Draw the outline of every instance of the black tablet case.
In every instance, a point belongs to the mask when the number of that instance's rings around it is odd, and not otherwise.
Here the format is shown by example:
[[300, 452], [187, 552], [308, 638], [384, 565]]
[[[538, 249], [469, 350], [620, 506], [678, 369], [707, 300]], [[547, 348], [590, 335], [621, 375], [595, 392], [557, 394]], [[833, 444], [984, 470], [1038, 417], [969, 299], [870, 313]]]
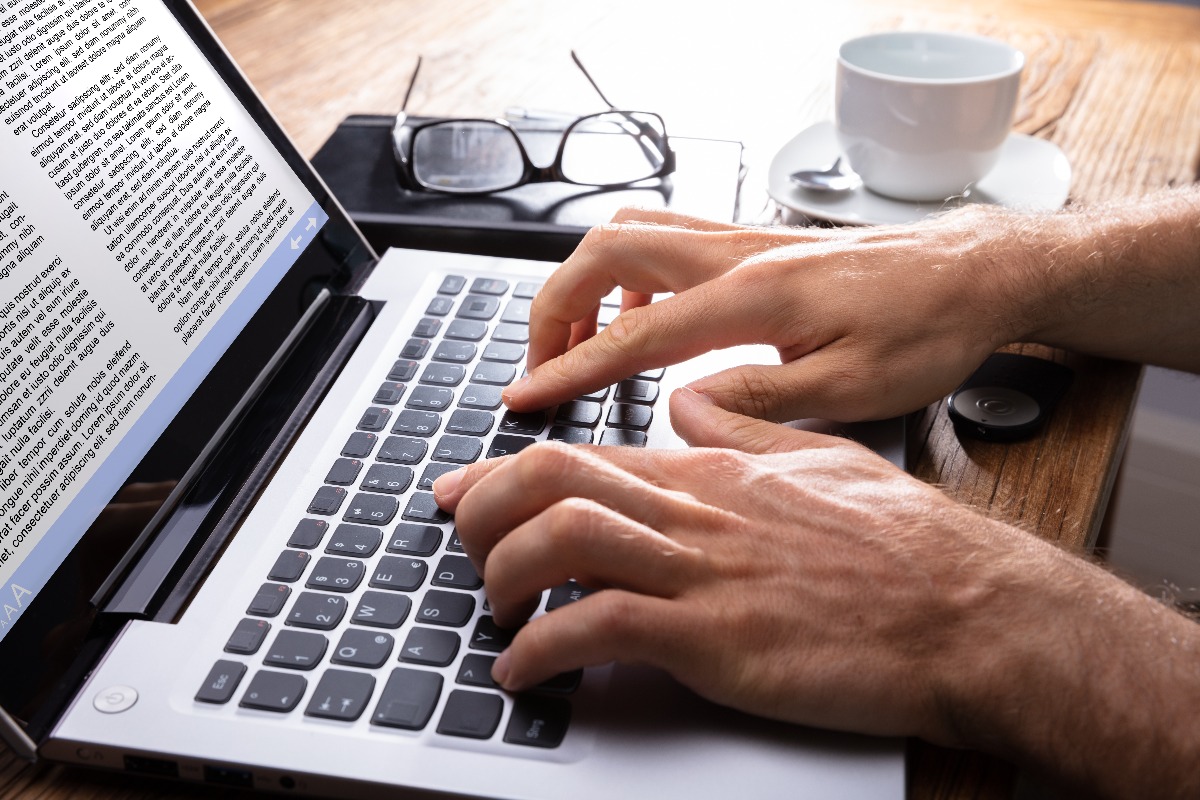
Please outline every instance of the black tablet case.
[[403, 190], [397, 180], [391, 142], [392, 116], [354, 115], [346, 118], [312, 159], [313, 165], [377, 252], [392, 246], [553, 261], [566, 259], [590, 227], [610, 220], [616, 211], [625, 206], [664, 208], [719, 221], [735, 221], [742, 170], [742, 146], [739, 142], [671, 136], [671, 143], [677, 154], [677, 171], [666, 179], [647, 181], [629, 188], [605, 191], [559, 183], [533, 184], [481, 197], [461, 197]]

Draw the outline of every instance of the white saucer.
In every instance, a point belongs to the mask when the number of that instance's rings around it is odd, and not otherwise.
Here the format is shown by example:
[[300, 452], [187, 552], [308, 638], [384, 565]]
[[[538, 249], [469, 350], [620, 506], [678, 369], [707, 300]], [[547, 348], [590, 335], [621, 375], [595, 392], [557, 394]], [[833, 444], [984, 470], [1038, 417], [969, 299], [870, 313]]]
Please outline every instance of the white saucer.
[[1067, 200], [1071, 181], [1071, 167], [1066, 157], [1054, 143], [1017, 133], [1010, 134], [1004, 145], [998, 165], [964, 197], [944, 201], [914, 202], [898, 200], [876, 194], [864, 188], [838, 193], [815, 192], [795, 186], [788, 177], [792, 172], [804, 168], [818, 168], [831, 164], [840, 154], [833, 123], [825, 121], [810, 126], [785, 145], [773, 159], [768, 172], [768, 192], [773, 199], [785, 208], [805, 216], [848, 225], [870, 225], [914, 222], [933, 213], [968, 203], [989, 203], [1027, 211], [1052, 211], [1061, 208]]

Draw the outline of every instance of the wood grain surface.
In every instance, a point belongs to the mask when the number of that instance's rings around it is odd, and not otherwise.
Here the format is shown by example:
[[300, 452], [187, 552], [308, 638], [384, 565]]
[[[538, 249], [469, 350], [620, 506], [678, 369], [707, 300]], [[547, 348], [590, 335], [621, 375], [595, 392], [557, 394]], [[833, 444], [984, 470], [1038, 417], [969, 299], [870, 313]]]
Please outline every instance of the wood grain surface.
[[[777, 218], [764, 190], [766, 166], [774, 152], [804, 127], [831, 115], [833, 60], [839, 42], [853, 35], [896, 28], [973, 31], [1009, 40], [1028, 54], [1015, 127], [1061, 146], [1074, 167], [1071, 203], [1094, 203], [1197, 180], [1200, 159], [1200, 9], [1165, 4], [1103, 0], [910, 0], [903, 9], [882, 0], [748, 0], [720, 5], [638, 0], [584, 3], [555, 0], [200, 0], [197, 5], [303, 152], [312, 155], [346, 114], [395, 112], [419, 53], [425, 60], [409, 111], [433, 115], [500, 115], [508, 105], [586, 113], [598, 109], [597, 99], [568, 59], [573, 47], [614, 103], [661, 112], [673, 133], [742, 140], [747, 146], [748, 175], [742, 216], [757, 220]], [[914, 416], [911, 450], [915, 474], [958, 499], [1081, 553], [1095, 543], [1123, 447], [1141, 370], [1132, 365], [1025, 346], [1017, 348], [1073, 366], [1077, 377], [1044, 435], [1017, 445], [963, 443], [955, 436], [941, 403]], [[215, 791], [42, 764], [31, 767], [0, 747], [0, 800], [132, 800], [218, 796]], [[1011, 796], [1015, 771], [1005, 762], [978, 754], [949, 751], [914, 742], [910, 749], [910, 798], [999, 798]]]

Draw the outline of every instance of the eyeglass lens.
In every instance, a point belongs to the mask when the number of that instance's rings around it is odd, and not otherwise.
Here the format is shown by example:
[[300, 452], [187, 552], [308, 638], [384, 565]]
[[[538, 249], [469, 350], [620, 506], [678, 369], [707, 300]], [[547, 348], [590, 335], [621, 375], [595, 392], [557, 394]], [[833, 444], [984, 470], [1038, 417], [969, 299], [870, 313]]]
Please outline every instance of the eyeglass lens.
[[[449, 192], [482, 192], [497, 191], [519, 185], [524, 175], [525, 161], [513, 129], [486, 120], [452, 120], [419, 129], [413, 140], [412, 164], [416, 180], [426, 188]], [[584, 117], [571, 126], [563, 144], [561, 171], [566, 180], [583, 185], [602, 186], [632, 183], [658, 174], [665, 159], [665, 134], [661, 120], [656, 115], [637, 112], [612, 111]], [[530, 152], [548, 162], [563, 132], [540, 130], [520, 132]], [[544, 140], [549, 135], [553, 137], [553, 143]]]

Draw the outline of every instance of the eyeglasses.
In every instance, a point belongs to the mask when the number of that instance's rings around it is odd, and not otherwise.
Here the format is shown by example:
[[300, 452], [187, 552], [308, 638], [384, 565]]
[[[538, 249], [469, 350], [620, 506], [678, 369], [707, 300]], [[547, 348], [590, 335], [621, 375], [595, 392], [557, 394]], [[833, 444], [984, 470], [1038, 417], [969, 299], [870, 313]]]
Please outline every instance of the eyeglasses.
[[[398, 176], [406, 188], [464, 195], [494, 193], [530, 183], [558, 182], [605, 189], [625, 187], [646, 180], [667, 176], [675, 170], [675, 155], [669, 145], [664, 122], [657, 113], [620, 110], [607, 99], [572, 50], [571, 57], [610, 110], [576, 118], [564, 127], [519, 127], [503, 119], [456, 119], [410, 120], [405, 111], [420, 68], [419, 58], [392, 131]], [[555, 156], [549, 166], [535, 166], [527, 149], [527, 142], [555, 146], [547, 137], [557, 138]]]

